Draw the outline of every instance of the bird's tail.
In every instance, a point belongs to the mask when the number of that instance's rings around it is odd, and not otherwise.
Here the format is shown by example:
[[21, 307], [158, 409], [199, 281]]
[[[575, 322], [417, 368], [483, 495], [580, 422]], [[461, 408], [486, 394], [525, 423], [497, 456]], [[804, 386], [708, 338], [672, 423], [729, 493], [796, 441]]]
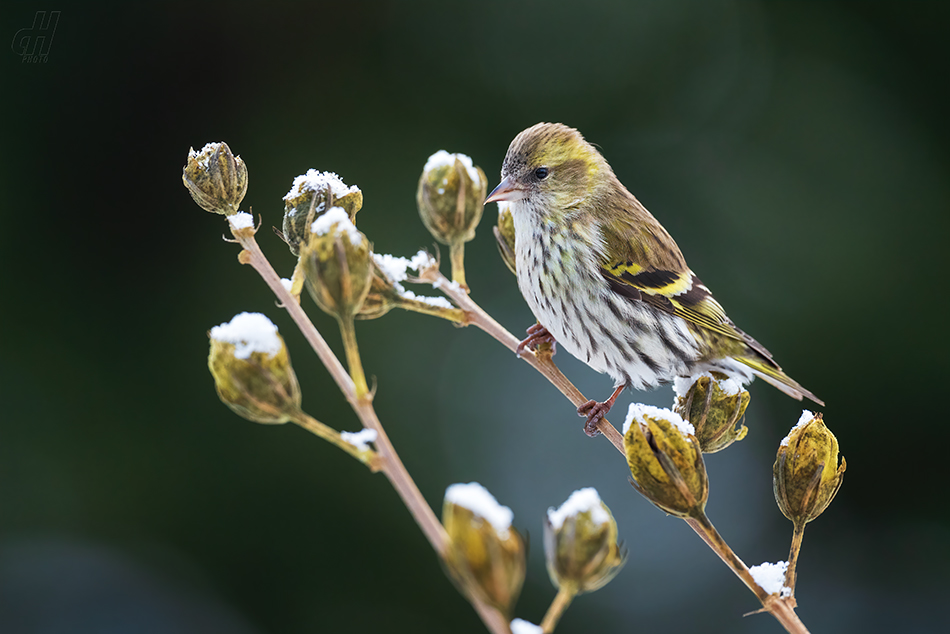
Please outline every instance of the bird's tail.
[[749, 367], [755, 375], [793, 398], [800, 400], [806, 397], [817, 404], [824, 406], [825, 403], [804, 387], [783, 372], [781, 368], [769, 359], [765, 359], [752, 352], [756, 356], [738, 356], [733, 358], [737, 361]]

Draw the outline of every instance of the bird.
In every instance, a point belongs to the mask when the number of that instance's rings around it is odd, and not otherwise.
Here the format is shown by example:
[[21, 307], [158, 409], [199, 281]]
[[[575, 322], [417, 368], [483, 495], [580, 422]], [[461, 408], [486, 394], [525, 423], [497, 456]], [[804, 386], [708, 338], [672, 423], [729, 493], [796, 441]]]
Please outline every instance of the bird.
[[578, 407], [578, 414], [586, 418], [584, 430], [590, 437], [598, 434], [597, 423], [608, 413], [624, 388], [650, 389], [707, 371], [719, 371], [746, 384], [757, 376], [795, 399], [824, 403], [783, 371], [769, 351], [734, 324], [707, 287], [690, 268], [675, 241], [659, 222], [619, 180], [602, 154], [575, 129], [560, 123], [539, 123], [520, 132], [509, 145], [501, 170], [501, 181], [484, 202], [507, 203], [514, 223], [516, 272], [519, 289], [537, 320], [517, 348], [537, 350], [541, 343], [557, 344], [596, 371], [609, 374], [614, 379], [614, 391], [606, 401], [590, 400]]

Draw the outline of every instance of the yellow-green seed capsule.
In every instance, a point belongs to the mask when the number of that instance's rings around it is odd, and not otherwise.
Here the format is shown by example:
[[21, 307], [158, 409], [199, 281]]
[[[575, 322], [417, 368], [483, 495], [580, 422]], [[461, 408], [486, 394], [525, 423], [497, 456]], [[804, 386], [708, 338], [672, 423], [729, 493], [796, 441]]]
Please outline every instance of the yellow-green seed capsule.
[[515, 251], [515, 233], [513, 219], [510, 209], [510, 203], [506, 202], [498, 202], [498, 217], [497, 224], [493, 229], [500, 255], [508, 268], [513, 274], [516, 274]]
[[476, 483], [450, 485], [446, 491], [443, 509], [443, 524], [449, 538], [449, 546], [445, 560], [450, 576], [464, 594], [478, 597], [508, 617], [521, 591], [526, 571], [525, 549], [523, 540], [511, 524], [513, 515], [510, 509], [499, 504], [485, 488]]
[[184, 184], [195, 201], [199, 206], [209, 212], [230, 215], [238, 212], [240, 204], [245, 196], [248, 184], [248, 174], [245, 164], [239, 156], [235, 157], [225, 142], [206, 144], [200, 152], [190, 149], [182, 177]]
[[217, 392], [222, 401], [239, 415], [254, 422], [270, 424], [285, 423], [300, 410], [301, 393], [286, 347], [275, 326], [267, 317], [259, 313], [241, 313], [228, 322], [215, 327], [210, 332], [210, 350], [208, 364], [215, 381]]
[[417, 203], [421, 219], [428, 230], [439, 242], [449, 245], [467, 242], [474, 238], [476, 227], [481, 218], [486, 194], [487, 180], [481, 168], [473, 165], [471, 158], [463, 154], [452, 154], [441, 150], [428, 158], [419, 182], [417, 193]]
[[838, 465], [838, 443], [835, 437], [823, 422], [822, 414], [804, 410], [797, 424], [780, 444], [773, 470], [773, 483], [776, 500], [781, 511], [790, 521], [802, 526], [818, 517], [832, 501], [841, 486], [847, 465], [843, 457]]
[[695, 516], [703, 510], [708, 496], [708, 481], [701, 450], [695, 437], [693, 428], [677, 414], [669, 410], [634, 403], [630, 405], [624, 427], [624, 446], [634, 485], [641, 494], [667, 513], [681, 517]]
[[739, 382], [719, 372], [714, 371], [688, 379], [677, 379], [674, 384], [676, 392], [674, 411], [687, 421], [693, 425], [696, 437], [704, 454], [718, 452], [746, 436], [748, 429], [741, 421], [750, 400], [750, 393], [741, 387]]
[[300, 260], [305, 276], [305, 284], [314, 300], [321, 309], [341, 320], [351, 318], [359, 312], [370, 289], [373, 272], [373, 264], [370, 252], [370, 245], [366, 237], [355, 228], [344, 209], [335, 206], [312, 223], [310, 237], [306, 245], [301, 245]]
[[626, 554], [617, 542], [617, 525], [609, 509], [601, 500], [596, 490], [592, 488], [585, 488], [574, 492], [560, 508], [548, 510], [544, 528], [544, 546], [548, 572], [553, 584], [560, 589], [564, 589], [576, 594], [597, 590], [614, 578], [625, 562]]
[[308, 243], [312, 224], [315, 220], [333, 207], [339, 207], [345, 210], [351, 222], [355, 222], [356, 213], [362, 208], [363, 198], [361, 190], [355, 186], [348, 186], [334, 173], [310, 169], [306, 174], [296, 177], [290, 191], [284, 196], [285, 210], [283, 220], [283, 238], [294, 255], [299, 255], [300, 245]]
[[399, 297], [394, 285], [385, 275], [374, 260], [373, 267], [373, 272], [369, 291], [359, 311], [355, 317], [362, 320], [372, 320], [383, 316], [398, 305]]

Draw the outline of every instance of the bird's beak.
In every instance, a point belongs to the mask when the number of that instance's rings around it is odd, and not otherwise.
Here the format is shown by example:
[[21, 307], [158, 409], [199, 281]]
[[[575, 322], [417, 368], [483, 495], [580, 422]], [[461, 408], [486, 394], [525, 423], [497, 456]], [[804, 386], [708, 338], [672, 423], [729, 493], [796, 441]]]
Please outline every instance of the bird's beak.
[[511, 181], [510, 177], [502, 180], [498, 186], [493, 190], [485, 200], [485, 204], [493, 202], [514, 202], [524, 199], [524, 190], [514, 185]]

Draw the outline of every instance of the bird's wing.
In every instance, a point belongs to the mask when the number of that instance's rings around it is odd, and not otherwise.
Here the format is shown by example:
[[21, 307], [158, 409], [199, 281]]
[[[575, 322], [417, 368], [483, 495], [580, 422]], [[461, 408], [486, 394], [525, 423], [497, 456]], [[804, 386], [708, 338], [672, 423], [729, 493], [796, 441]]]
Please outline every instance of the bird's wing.
[[705, 329], [744, 343], [771, 360], [771, 354], [760, 344], [736, 327], [708, 289], [688, 267], [673, 240], [658, 223], [634, 224], [622, 221], [601, 225], [601, 232], [605, 247], [599, 272], [608, 282], [612, 291], [630, 299], [644, 302]]

